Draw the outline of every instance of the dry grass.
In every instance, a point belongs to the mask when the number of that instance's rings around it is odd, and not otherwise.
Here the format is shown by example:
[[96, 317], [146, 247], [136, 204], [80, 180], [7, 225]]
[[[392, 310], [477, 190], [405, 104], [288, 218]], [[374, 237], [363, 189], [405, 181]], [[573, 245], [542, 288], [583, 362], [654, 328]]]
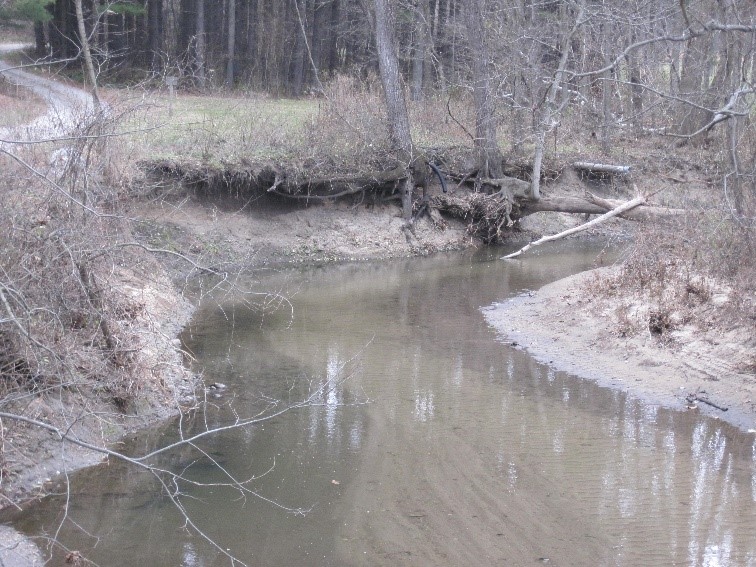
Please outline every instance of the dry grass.
[[618, 335], [627, 336], [649, 332], [663, 342], [673, 341], [674, 332], [688, 325], [703, 331], [714, 328], [724, 332], [741, 328], [756, 346], [756, 235], [735, 222], [730, 215], [711, 213], [692, 215], [673, 227], [648, 225], [638, 228], [634, 243], [619, 270], [611, 275], [594, 280], [590, 285], [590, 295], [615, 298], [617, 305]]
[[14, 127], [29, 123], [45, 112], [46, 108], [45, 102], [35, 96], [28, 90], [12, 84], [0, 75], [0, 127]]

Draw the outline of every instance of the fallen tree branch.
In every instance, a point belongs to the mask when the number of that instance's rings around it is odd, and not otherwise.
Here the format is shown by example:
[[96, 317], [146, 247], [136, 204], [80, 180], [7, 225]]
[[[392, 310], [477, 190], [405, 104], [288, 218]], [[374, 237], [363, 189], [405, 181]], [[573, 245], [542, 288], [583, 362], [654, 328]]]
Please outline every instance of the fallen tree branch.
[[[688, 210], [654, 206], [640, 206], [621, 214], [620, 217], [629, 220], [637, 220], [637, 221], [667, 218], [685, 214]], [[595, 204], [607, 211], [614, 209], [621, 205], [623, 201], [612, 199], [603, 198], [589, 192], [587, 192], [586, 197], [590, 202]]]
[[617, 216], [638, 206], [645, 202], [645, 197], [641, 195], [588, 222], [557, 234], [543, 237], [538, 240], [528, 244], [512, 254], [506, 255], [501, 259], [509, 259], [520, 255], [535, 246], [548, 242], [557, 240], [588, 229], [600, 224], [613, 217]]
[[729, 408], [718, 404], [709, 400], [707, 397], [702, 396], [698, 393], [690, 393], [686, 398], [687, 403], [700, 402], [704, 403], [721, 411], [726, 412]]
[[[557, 212], [579, 214], [603, 214], [621, 205], [623, 201], [603, 198], [588, 194], [585, 198], [575, 197], [545, 197], [538, 201], [525, 201], [519, 203], [520, 207], [519, 218], [539, 212]], [[628, 220], [643, 220], [660, 219], [678, 216], [687, 212], [683, 209], [672, 209], [664, 207], [641, 205], [631, 210], [623, 212], [619, 216]]]
[[626, 174], [630, 172], [632, 166], [626, 165], [615, 165], [598, 163], [582, 162], [574, 162], [573, 166], [575, 169], [601, 173], [622, 174]]

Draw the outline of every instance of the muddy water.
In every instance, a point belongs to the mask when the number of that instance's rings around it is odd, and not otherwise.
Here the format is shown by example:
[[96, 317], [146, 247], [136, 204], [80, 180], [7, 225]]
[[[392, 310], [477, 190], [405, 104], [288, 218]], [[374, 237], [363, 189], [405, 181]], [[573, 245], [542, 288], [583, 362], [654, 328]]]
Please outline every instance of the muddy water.
[[[561, 245], [514, 264], [494, 260], [500, 253], [305, 270], [265, 275], [260, 288], [286, 291], [292, 308], [266, 314], [246, 309], [244, 297], [204, 305], [184, 340], [209, 381], [228, 384], [227, 390], [209, 392], [210, 410], [180, 425], [187, 433], [279, 408], [309, 396], [312, 403], [252, 427], [225, 431], [199, 442], [200, 453], [187, 447], [155, 462], [198, 484], [183, 483], [179, 499], [197, 527], [219, 544], [217, 549], [191, 530], [151, 476], [113, 462], [75, 477], [67, 517], [63, 517], [64, 498], [49, 498], [16, 519], [15, 526], [28, 533], [58, 533], [58, 540], [102, 565], [202, 566], [229, 565], [225, 550], [251, 565], [756, 565], [756, 445], [753, 437], [715, 421], [651, 406], [615, 390], [603, 389], [536, 363], [521, 351], [501, 343], [485, 323], [480, 308], [593, 265], [602, 250]], [[176, 437], [176, 423], [135, 440], [126, 450], [138, 453]], [[247, 481], [248, 492], [222, 486], [230, 476]]]

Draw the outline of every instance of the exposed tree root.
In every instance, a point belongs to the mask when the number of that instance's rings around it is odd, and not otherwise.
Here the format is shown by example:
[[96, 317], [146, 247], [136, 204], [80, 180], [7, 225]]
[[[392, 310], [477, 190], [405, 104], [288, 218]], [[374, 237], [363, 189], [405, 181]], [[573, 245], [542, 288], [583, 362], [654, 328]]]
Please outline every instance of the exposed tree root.
[[[265, 165], [256, 167], [234, 166], [213, 166], [195, 163], [180, 163], [164, 161], [147, 164], [146, 168], [154, 174], [179, 180], [202, 196], [225, 197], [247, 200], [256, 197], [272, 196], [305, 204], [358, 197], [360, 202], [383, 202], [401, 199], [403, 184], [407, 178], [407, 164], [400, 164], [384, 171], [348, 174], [339, 172], [331, 175], [284, 168], [276, 165]], [[521, 179], [510, 177], [476, 179], [477, 185], [487, 191], [473, 191], [466, 189], [472, 182], [475, 172], [461, 173], [448, 169], [444, 172], [448, 178], [462, 180], [450, 193], [439, 192], [431, 197], [423, 186], [425, 198], [414, 201], [414, 215], [407, 220], [410, 225], [427, 212], [435, 226], [443, 229], [445, 225], [442, 215], [463, 220], [469, 224], [468, 231], [488, 244], [501, 241], [509, 229], [521, 218], [539, 212], [559, 212], [602, 215], [621, 206], [623, 201], [602, 198], [587, 192], [585, 197], [543, 197], [535, 201], [530, 194], [530, 183]], [[633, 220], [657, 219], [677, 216], [685, 211], [643, 205], [621, 211], [618, 216]]]

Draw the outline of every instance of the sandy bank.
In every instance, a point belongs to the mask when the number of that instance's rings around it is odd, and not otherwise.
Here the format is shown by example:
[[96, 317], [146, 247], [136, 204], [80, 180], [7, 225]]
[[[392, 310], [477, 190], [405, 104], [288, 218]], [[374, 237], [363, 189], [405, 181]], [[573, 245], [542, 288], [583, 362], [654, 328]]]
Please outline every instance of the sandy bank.
[[[756, 430], [756, 379], [752, 364], [753, 352], [748, 345], [753, 339], [745, 329], [695, 328], [689, 324], [670, 333], [669, 340], [663, 342], [648, 330], [625, 336], [619, 330], [621, 326], [619, 304], [616, 298], [597, 300], [587, 287], [591, 280], [618, 268], [600, 268], [552, 283], [537, 291], [517, 297], [485, 311], [486, 318], [506, 340], [524, 348], [537, 359], [554, 367], [597, 382], [602, 385], [619, 388], [655, 403], [690, 411], [698, 411], [749, 430]], [[706, 399], [728, 411], [704, 403], [699, 399]]]

